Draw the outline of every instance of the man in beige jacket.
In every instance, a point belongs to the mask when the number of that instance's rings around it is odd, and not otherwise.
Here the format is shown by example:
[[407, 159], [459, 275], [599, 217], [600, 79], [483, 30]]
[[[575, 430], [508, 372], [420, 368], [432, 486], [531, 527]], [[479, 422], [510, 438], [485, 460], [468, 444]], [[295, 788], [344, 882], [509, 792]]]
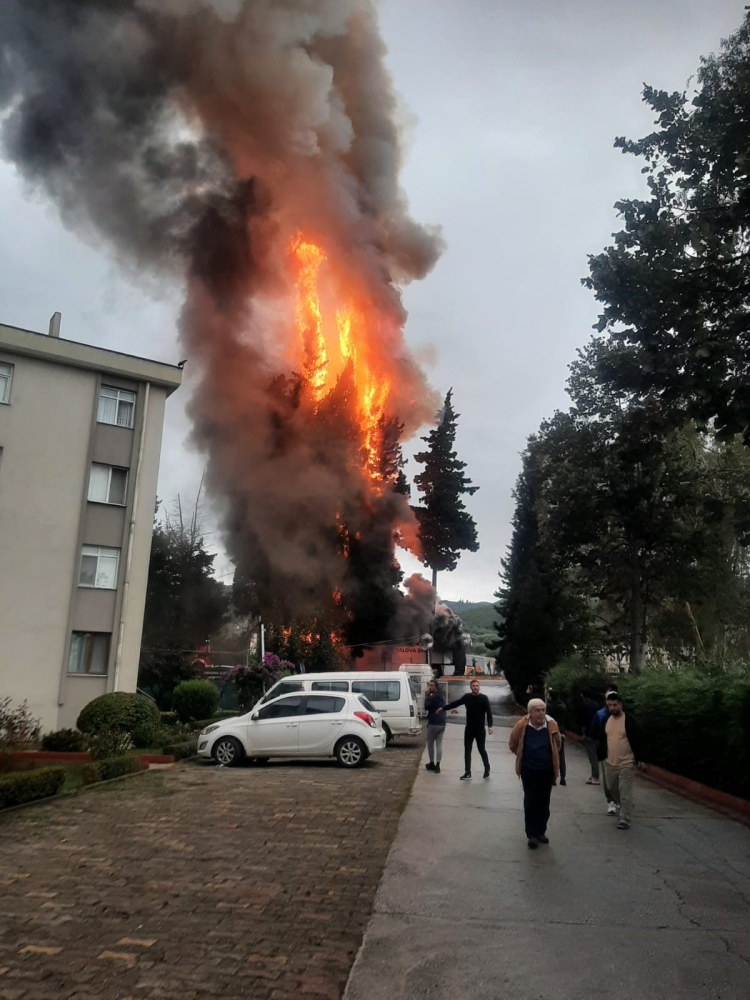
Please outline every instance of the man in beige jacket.
[[527, 703], [528, 715], [519, 720], [512, 730], [509, 739], [509, 750], [516, 755], [516, 773], [520, 776], [524, 791], [524, 812], [528, 848], [535, 849], [541, 844], [549, 843], [546, 833], [550, 812], [551, 787], [556, 784], [559, 772], [560, 734], [558, 724], [546, 715], [546, 705], [542, 699], [534, 698]]

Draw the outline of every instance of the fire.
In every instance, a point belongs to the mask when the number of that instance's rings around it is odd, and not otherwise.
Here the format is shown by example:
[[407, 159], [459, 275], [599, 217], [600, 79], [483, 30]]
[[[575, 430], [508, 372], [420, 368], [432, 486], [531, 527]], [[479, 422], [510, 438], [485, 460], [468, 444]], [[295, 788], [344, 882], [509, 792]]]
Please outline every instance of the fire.
[[378, 423], [385, 414], [390, 391], [389, 380], [377, 365], [368, 360], [368, 338], [373, 335], [364, 313], [349, 301], [339, 304], [331, 318], [324, 317], [321, 305], [320, 282], [328, 258], [320, 246], [298, 232], [291, 242], [290, 251], [296, 263], [296, 287], [295, 322], [302, 351], [302, 366], [305, 377], [311, 388], [314, 401], [319, 404], [333, 388], [340, 373], [350, 365], [357, 400], [356, 415], [361, 430], [363, 454], [370, 478], [376, 481], [381, 478], [377, 467], [379, 454]]

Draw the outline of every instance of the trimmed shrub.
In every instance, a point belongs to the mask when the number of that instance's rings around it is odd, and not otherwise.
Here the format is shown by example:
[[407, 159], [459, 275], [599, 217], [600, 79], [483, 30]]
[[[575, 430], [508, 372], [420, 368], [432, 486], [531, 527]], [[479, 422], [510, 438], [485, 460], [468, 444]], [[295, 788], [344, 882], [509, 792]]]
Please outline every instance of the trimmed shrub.
[[112, 730], [126, 733], [130, 736], [135, 747], [147, 747], [153, 745], [161, 720], [159, 711], [156, 703], [139, 694], [120, 692], [113, 692], [95, 698], [84, 707], [77, 720], [77, 728], [90, 736]]
[[90, 740], [90, 752], [94, 760], [102, 760], [130, 754], [134, 748], [133, 741], [128, 733], [123, 731], [112, 729], [96, 733]]
[[50, 797], [58, 794], [65, 781], [65, 767], [51, 767], [41, 769], [8, 774], [0, 777], [0, 809], [18, 805], [39, 799]]
[[181, 722], [185, 722], [212, 716], [218, 707], [218, 692], [216, 687], [208, 681], [202, 680], [191, 680], [180, 683], [172, 692], [172, 706]]
[[162, 752], [166, 755], [172, 755], [175, 761], [181, 760], [193, 756], [197, 753], [197, 740], [193, 740], [172, 744], [165, 745]]
[[100, 781], [105, 781], [114, 778], [133, 773], [147, 769], [147, 765], [136, 755], [124, 756], [101, 760], [97, 761], [96, 765]]
[[92, 762], [84, 765], [80, 768], [80, 773], [83, 785], [88, 785], [100, 781], [97, 763]]
[[51, 752], [67, 752], [69, 753], [86, 751], [88, 743], [84, 734], [77, 730], [71, 729], [62, 729], [45, 734], [41, 742], [41, 750]]
[[172, 711], [166, 712], [161, 712], [161, 723], [163, 727], [169, 727], [175, 724], [179, 721], [176, 712]]

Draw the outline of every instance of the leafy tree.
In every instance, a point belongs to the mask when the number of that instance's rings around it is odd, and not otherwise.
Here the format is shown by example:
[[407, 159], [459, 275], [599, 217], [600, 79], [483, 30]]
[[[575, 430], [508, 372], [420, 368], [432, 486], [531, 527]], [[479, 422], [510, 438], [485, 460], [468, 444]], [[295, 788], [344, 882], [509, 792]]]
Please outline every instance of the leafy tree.
[[194, 651], [226, 620], [229, 608], [228, 592], [212, 575], [215, 556], [206, 551], [202, 535], [198, 502], [189, 523], [185, 523], [178, 498], [173, 510], [160, 521], [155, 521], [149, 569], [139, 674], [139, 686], [151, 692], [161, 708], [169, 708], [172, 691], [178, 683], [196, 676]]
[[664, 92], [646, 85], [642, 96], [657, 118], [655, 131], [637, 142], [618, 137], [616, 147], [643, 160], [650, 197], [620, 201], [616, 206], [625, 224], [612, 245], [590, 260], [590, 276], [583, 280], [603, 306], [597, 329], [610, 337], [606, 356], [600, 352], [598, 377], [602, 383], [627, 391], [642, 401], [657, 393], [665, 407], [683, 409], [704, 428], [710, 421], [725, 439], [742, 432], [747, 443], [750, 439], [750, 115], [750, 14], [738, 31], [722, 43], [721, 52], [701, 60], [694, 95]]
[[424, 466], [424, 470], [414, 477], [423, 498], [422, 505], [415, 508], [425, 564], [431, 567], [433, 588], [437, 586], [437, 571], [454, 570], [462, 550], [478, 551], [476, 524], [465, 508], [462, 496], [474, 494], [478, 490], [464, 474], [466, 463], [460, 461], [454, 448], [458, 415], [452, 407], [452, 388], [447, 394], [437, 426], [421, 439], [429, 445], [427, 449], [415, 455], [415, 460]]

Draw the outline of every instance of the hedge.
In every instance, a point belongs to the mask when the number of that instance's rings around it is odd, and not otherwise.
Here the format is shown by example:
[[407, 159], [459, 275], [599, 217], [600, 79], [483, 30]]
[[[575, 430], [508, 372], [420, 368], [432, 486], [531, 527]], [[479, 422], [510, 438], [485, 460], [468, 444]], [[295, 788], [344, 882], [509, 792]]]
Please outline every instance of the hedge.
[[218, 690], [211, 682], [203, 680], [195, 679], [179, 683], [172, 693], [172, 708], [182, 722], [188, 722], [192, 720], [212, 716], [218, 707]]
[[53, 796], [60, 791], [65, 781], [66, 773], [65, 768], [56, 766], [36, 770], [11, 773], [0, 777], [0, 809], [18, 805], [28, 802]]
[[69, 729], [62, 729], [45, 734], [41, 742], [41, 749], [44, 751], [55, 752], [81, 752], [86, 751], [88, 742], [84, 734], [77, 730]]
[[98, 733], [114, 730], [128, 733], [136, 747], [150, 747], [156, 738], [161, 722], [160, 712], [155, 702], [141, 695], [123, 692], [112, 692], [95, 698], [84, 707], [78, 717], [77, 726], [83, 733], [93, 736]]
[[197, 739], [178, 743], [165, 745], [162, 752], [166, 755], [172, 755], [175, 761], [181, 760], [193, 756], [197, 753]]
[[81, 770], [84, 784], [90, 784], [100, 781], [104, 781], [143, 770], [147, 767], [138, 755], [127, 755], [97, 761], [86, 764]]
[[[626, 711], [632, 711], [642, 729], [643, 761], [731, 794], [750, 799], [750, 678], [735, 676], [715, 669], [703, 671], [695, 668], [674, 671], [646, 669], [639, 674], [620, 675], [615, 682], [624, 701]], [[568, 663], [551, 671], [546, 680], [566, 704], [568, 719], [579, 698], [578, 692], [591, 678], [591, 671], [579, 666], [578, 673]], [[600, 674], [594, 677], [599, 689], [612, 683], [612, 678]]]

